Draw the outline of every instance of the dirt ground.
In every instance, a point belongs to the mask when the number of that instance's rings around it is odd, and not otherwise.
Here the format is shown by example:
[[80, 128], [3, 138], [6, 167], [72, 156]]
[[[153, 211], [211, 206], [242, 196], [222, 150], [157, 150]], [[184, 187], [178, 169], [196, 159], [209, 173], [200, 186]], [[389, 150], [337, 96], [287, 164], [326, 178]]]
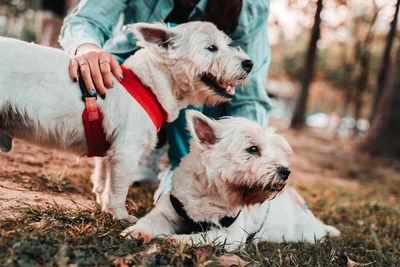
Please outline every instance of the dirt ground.
[[[41, 148], [16, 139], [13, 144], [13, 150], [8, 153], [0, 153], [0, 217], [8, 216], [13, 214], [13, 208], [27, 203], [32, 204], [48, 205], [57, 202], [60, 206], [71, 207], [90, 208], [94, 207], [93, 194], [89, 193], [90, 189], [82, 190], [78, 193], [74, 188], [70, 191], [63, 183], [65, 177], [86, 177], [85, 187], [89, 187], [87, 179], [93, 166], [92, 158], [80, 158], [68, 153]], [[306, 188], [319, 183], [329, 184], [331, 183], [347, 189], [360, 187], [360, 181], [377, 179], [381, 176], [400, 181], [400, 165], [395, 163], [387, 163], [380, 161], [375, 161], [366, 156], [359, 155], [352, 153], [353, 142], [336, 140], [327, 134], [313, 132], [309, 130], [298, 132], [285, 129], [279, 121], [272, 121], [272, 125], [278, 128], [280, 132], [288, 139], [295, 153], [291, 156], [291, 167], [292, 172], [289, 185]], [[55, 189], [49, 191], [49, 187]]]
[[78, 205], [82, 208], [89, 207], [93, 207], [93, 197], [72, 192], [63, 192], [60, 190], [49, 191], [44, 189], [40, 186], [41, 182], [48, 181], [53, 182], [62, 181], [63, 178], [68, 176], [87, 175], [91, 170], [93, 166], [92, 160], [84, 157], [80, 158], [68, 153], [45, 149], [25, 142], [20, 140], [14, 140], [12, 152], [6, 153], [0, 153], [0, 217], [5, 217], [14, 214], [13, 208], [22, 205], [26, 203], [30, 204], [49, 205], [55, 202], [62, 206], [69, 207], [75, 207]]

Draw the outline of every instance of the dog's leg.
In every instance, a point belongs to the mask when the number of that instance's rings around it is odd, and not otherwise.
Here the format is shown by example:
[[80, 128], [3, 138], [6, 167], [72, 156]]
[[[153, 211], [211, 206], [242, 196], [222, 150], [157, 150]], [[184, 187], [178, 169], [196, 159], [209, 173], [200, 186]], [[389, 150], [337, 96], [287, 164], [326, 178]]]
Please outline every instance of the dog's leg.
[[93, 190], [92, 190], [96, 195], [96, 199], [98, 203], [102, 205], [105, 204], [101, 197], [105, 189], [107, 178], [107, 171], [106, 160], [103, 158], [96, 157], [95, 160], [95, 168], [91, 178], [93, 185]]
[[232, 251], [235, 250], [245, 243], [247, 236], [246, 232], [242, 229], [234, 227], [230, 229], [212, 229], [208, 231], [201, 233], [194, 234], [172, 235], [168, 237], [168, 240], [174, 242], [178, 243], [182, 243], [190, 245], [202, 245], [225, 244], [224, 248], [228, 251]]
[[[136, 151], [140, 150], [136, 147], [129, 147], [127, 146], [123, 149], [128, 153], [118, 153], [114, 154], [110, 159], [110, 178], [107, 182], [106, 189], [103, 195], [103, 199], [109, 198], [109, 203], [110, 207], [109, 209], [117, 219], [123, 219], [127, 220], [132, 223], [134, 223], [138, 220], [135, 216], [129, 215], [125, 206], [126, 199], [129, 187], [132, 181], [132, 178], [136, 170], [139, 159], [141, 155], [134, 153], [129, 153], [127, 152]], [[108, 196], [104, 196], [105, 193]]]
[[154, 237], [165, 235], [163, 237], [176, 233], [176, 229], [174, 229], [180, 225], [175, 222], [180, 221], [170, 203], [169, 194], [163, 196], [157, 203], [154, 209], [153, 209], [145, 216], [140, 219], [135, 225], [128, 228], [123, 231], [121, 235], [130, 238], [142, 239], [146, 243], [150, 242]]
[[183, 243], [191, 245], [210, 245], [218, 243], [225, 244], [225, 250], [232, 251], [238, 248], [243, 244], [244, 244], [249, 234], [244, 230], [244, 223], [243, 216], [239, 216], [233, 225], [227, 228], [219, 228], [221, 229], [214, 228], [208, 231], [201, 233], [192, 234], [174, 235], [169, 236], [168, 240], [179, 243]]
[[12, 148], [12, 137], [9, 133], [4, 130], [0, 129], [0, 150], [3, 152], [9, 152]]

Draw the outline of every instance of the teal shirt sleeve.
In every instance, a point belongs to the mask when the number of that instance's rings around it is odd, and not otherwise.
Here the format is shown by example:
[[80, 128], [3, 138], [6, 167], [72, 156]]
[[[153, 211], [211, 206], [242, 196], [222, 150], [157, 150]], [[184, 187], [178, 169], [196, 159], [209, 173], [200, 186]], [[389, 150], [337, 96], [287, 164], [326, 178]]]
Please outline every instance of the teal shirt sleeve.
[[244, 0], [241, 14], [239, 20], [239, 24], [235, 31], [231, 36], [234, 46], [240, 46], [250, 57], [253, 61], [254, 65], [247, 85], [237, 89], [235, 96], [231, 101], [227, 103], [228, 107], [228, 114], [231, 116], [239, 116], [246, 117], [259, 123], [263, 126], [267, 126], [269, 114], [272, 104], [266, 92], [265, 87], [270, 60], [270, 49], [267, 31], [267, 24], [269, 9], [269, 0], [255, 1]]
[[127, 0], [108, 0], [104, 1], [94, 0], [81, 0], [79, 4], [65, 19], [59, 39], [60, 44], [64, 50], [71, 55], [75, 54], [76, 49], [81, 45], [85, 43], [90, 43], [98, 45], [102, 47], [107, 40], [111, 37], [114, 28], [117, 24], [121, 15], [127, 6]]

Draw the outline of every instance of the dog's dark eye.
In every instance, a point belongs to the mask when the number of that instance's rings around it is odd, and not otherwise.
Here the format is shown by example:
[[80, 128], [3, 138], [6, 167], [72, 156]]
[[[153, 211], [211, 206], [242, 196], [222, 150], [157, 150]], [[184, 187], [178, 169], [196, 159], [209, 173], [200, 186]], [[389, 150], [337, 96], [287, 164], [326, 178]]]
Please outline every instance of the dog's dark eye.
[[255, 155], [259, 154], [259, 150], [257, 146], [252, 146], [248, 148], [247, 151], [249, 153]]
[[214, 45], [209, 45], [211, 46], [207, 47], [207, 50], [214, 52], [218, 50], [218, 48]]

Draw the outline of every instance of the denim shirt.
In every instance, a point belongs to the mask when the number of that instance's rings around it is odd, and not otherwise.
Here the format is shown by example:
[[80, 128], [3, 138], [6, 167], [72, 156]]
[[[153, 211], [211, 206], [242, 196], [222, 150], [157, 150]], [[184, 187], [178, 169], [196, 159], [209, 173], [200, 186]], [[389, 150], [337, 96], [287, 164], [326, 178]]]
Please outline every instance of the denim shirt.
[[[73, 55], [78, 47], [85, 43], [96, 44], [115, 55], [125, 57], [137, 49], [136, 40], [133, 35], [124, 33], [121, 29], [123, 25], [139, 22], [163, 22], [172, 10], [174, 4], [174, 0], [81, 0], [79, 4], [65, 19], [59, 40], [61, 45], [69, 54]], [[243, 0], [242, 9], [237, 28], [230, 36], [234, 46], [240, 46], [250, 57], [254, 63], [248, 84], [242, 88], [237, 88], [235, 96], [228, 104], [228, 116], [243, 116], [256, 121], [265, 127], [268, 121], [268, 115], [272, 105], [266, 93], [265, 86], [270, 59], [270, 51], [267, 33], [267, 22], [269, 10], [269, 0]], [[207, 0], [200, 0], [189, 16], [189, 21], [201, 21], [204, 17]]]

